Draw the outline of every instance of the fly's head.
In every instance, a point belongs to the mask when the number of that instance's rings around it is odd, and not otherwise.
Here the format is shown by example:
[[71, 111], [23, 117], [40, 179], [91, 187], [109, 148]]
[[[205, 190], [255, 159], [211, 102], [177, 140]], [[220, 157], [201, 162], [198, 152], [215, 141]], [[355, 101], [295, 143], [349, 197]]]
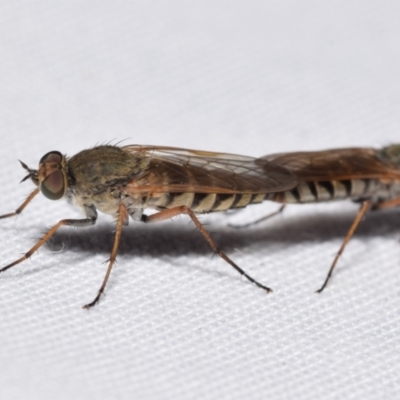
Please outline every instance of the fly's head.
[[39, 166], [38, 170], [29, 168], [26, 164], [20, 161], [23, 168], [29, 172], [28, 175], [23, 178], [22, 182], [30, 178], [34, 184], [40, 188], [40, 190], [44, 196], [52, 200], [57, 200], [61, 198], [66, 194], [68, 183], [66, 171], [66, 159], [59, 151], [51, 151], [43, 156], [39, 162]]

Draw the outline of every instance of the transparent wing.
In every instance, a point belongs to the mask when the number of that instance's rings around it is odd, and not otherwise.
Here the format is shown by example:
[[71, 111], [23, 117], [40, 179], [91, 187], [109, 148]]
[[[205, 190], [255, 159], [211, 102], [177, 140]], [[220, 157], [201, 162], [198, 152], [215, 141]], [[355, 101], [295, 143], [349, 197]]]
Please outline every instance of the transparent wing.
[[377, 150], [370, 148], [348, 148], [346, 149], [335, 149], [323, 151], [309, 152], [298, 152], [274, 154], [262, 157], [263, 160], [275, 163], [285, 167], [294, 172], [300, 181], [342, 180], [361, 178], [369, 179], [378, 178], [400, 178], [400, 170], [392, 165], [381, 160], [377, 155]]
[[246, 193], [253, 194], [283, 191], [294, 187], [297, 183], [295, 176], [286, 168], [264, 160], [238, 155], [193, 150], [169, 147], [130, 145], [123, 147], [124, 150], [130, 152], [143, 161], [143, 173], [131, 180], [127, 186], [127, 192], [149, 192], [154, 193], [177, 192], [215, 193]]

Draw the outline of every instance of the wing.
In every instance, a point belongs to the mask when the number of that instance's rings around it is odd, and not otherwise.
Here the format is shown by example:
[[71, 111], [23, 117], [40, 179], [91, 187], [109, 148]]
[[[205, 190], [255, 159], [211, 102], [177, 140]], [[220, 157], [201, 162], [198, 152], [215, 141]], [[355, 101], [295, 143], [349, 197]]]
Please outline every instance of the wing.
[[230, 194], [239, 193], [256, 194], [283, 191], [293, 188], [298, 182], [294, 175], [286, 168], [267, 161], [239, 155], [201, 151], [168, 147], [131, 145], [122, 147], [123, 150], [131, 153], [141, 160], [143, 167], [143, 172], [129, 181], [126, 189], [128, 193], [157, 193], [180, 192], [209, 193], [223, 193]]
[[386, 178], [391, 179], [400, 178], [400, 169], [395, 167], [392, 163], [387, 162], [378, 156], [380, 151], [370, 148], [347, 148], [345, 149], [335, 149], [323, 151], [309, 152], [298, 152], [275, 154], [264, 156], [261, 160], [266, 160], [283, 166], [293, 171], [300, 181], [348, 180], [349, 179], [371, 179]]

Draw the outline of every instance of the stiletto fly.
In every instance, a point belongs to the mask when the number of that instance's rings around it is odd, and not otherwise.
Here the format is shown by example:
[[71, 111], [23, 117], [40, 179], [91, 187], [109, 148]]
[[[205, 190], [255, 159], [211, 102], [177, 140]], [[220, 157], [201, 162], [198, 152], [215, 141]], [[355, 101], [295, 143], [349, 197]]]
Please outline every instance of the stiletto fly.
[[[38, 170], [31, 169], [21, 162], [23, 168], [29, 172], [23, 181], [30, 178], [37, 187], [15, 212], [0, 216], [4, 218], [18, 215], [40, 191], [49, 199], [56, 200], [66, 197], [69, 202], [82, 208], [87, 218], [61, 220], [55, 225], [23, 256], [0, 270], [2, 272], [26, 260], [52, 236], [63, 225], [82, 227], [96, 224], [97, 210], [114, 216], [117, 221], [115, 239], [105, 276], [96, 297], [84, 309], [95, 305], [103, 293], [115, 261], [121, 236], [122, 226], [128, 224], [130, 218], [144, 222], [161, 221], [184, 213], [189, 216], [214, 251], [244, 277], [267, 292], [271, 290], [251, 277], [230, 259], [216, 244], [195, 214], [240, 208], [267, 200], [283, 203], [277, 214], [288, 204], [320, 202], [349, 199], [361, 204], [360, 209], [348, 231], [332, 263], [324, 283], [317, 292], [321, 292], [327, 285], [339, 258], [367, 211], [400, 206], [400, 145], [391, 145], [381, 149], [365, 148], [348, 148], [309, 152], [296, 152], [267, 155], [258, 159], [244, 156], [166, 147], [130, 145], [122, 147], [106, 145], [85, 150], [69, 159], [57, 151], [48, 152], [40, 161]], [[160, 212], [148, 216], [142, 212], [147, 208], [155, 209]]]
[[[265, 158], [258, 159], [244, 156], [167, 147], [130, 145], [124, 147], [105, 145], [85, 150], [69, 158], [57, 151], [52, 151], [44, 155], [40, 160], [38, 170], [32, 169], [21, 162], [22, 167], [29, 173], [22, 181], [29, 179], [37, 186], [16, 211], [0, 216], [1, 219], [18, 215], [39, 192], [51, 200], [65, 198], [72, 204], [81, 207], [86, 217], [82, 219], [63, 219], [56, 224], [27, 252], [19, 259], [0, 269], [3, 272], [27, 259], [54, 235], [61, 226], [87, 227], [96, 223], [97, 210], [113, 216], [116, 220], [116, 231], [113, 245], [105, 276], [96, 296], [93, 301], [83, 307], [90, 308], [96, 304], [104, 291], [117, 255], [123, 225], [128, 225], [129, 217], [144, 222], [152, 222], [164, 220], [182, 214], [187, 214], [213, 250], [239, 273], [257, 286], [269, 292], [269, 288], [256, 281], [229, 258], [217, 245], [197, 218], [196, 214], [240, 208], [269, 199], [271, 193], [274, 200], [279, 192], [289, 193], [298, 186], [298, 179], [291, 170]], [[144, 209], [154, 209], [159, 211], [149, 216], [143, 213]]]

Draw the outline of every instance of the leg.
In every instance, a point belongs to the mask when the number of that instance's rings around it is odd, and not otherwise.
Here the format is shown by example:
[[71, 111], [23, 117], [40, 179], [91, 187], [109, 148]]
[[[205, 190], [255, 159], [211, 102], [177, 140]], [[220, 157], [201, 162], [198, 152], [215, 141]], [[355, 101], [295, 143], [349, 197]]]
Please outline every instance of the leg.
[[373, 204], [372, 210], [377, 210], [391, 208], [395, 207], [399, 205], [400, 205], [400, 197], [392, 199], [391, 200], [383, 201], [374, 205]]
[[241, 225], [229, 224], [230, 227], [237, 228], [245, 228], [262, 222], [276, 215], [278, 215], [283, 212], [283, 211], [286, 206], [286, 204], [282, 204], [280, 208], [276, 211], [269, 214], [254, 221]]
[[0, 216], [0, 219], [11, 217], [20, 214], [23, 210], [30, 202], [39, 192], [39, 188], [36, 188], [26, 199], [16, 210], [15, 212], [10, 213], [3, 215]]
[[107, 270], [101, 286], [96, 296], [92, 302], [83, 306], [84, 309], [88, 309], [96, 304], [99, 300], [105, 288], [111, 272], [113, 266], [115, 262], [118, 249], [121, 237], [122, 226], [124, 225], [124, 221], [128, 218], [128, 213], [125, 205], [121, 204], [119, 206], [119, 210], [117, 223], [115, 236], [114, 243], [111, 254], [108, 264]]
[[80, 227], [85, 227], [90, 225], [94, 225], [96, 221], [96, 218], [87, 218], [83, 219], [69, 219], [61, 220], [48, 231], [31, 249], [20, 258], [12, 263], [0, 269], [0, 272], [3, 272], [16, 265], [22, 262], [28, 258], [45, 243], [51, 238], [60, 227], [65, 225], [69, 226]]
[[212, 249], [218, 255], [229, 264], [238, 272], [243, 276], [256, 285], [261, 288], [269, 292], [273, 290], [261, 284], [254, 279], [245, 272], [237, 265], [222, 251], [219, 248], [204, 227], [200, 222], [193, 211], [186, 206], [179, 206], [171, 209], [168, 209], [149, 216], [142, 215], [142, 222], [148, 222], [161, 221], [182, 214], [187, 214], [192, 220]]
[[345, 238], [339, 250], [336, 255], [325, 280], [321, 288], [315, 292], [320, 293], [322, 292], [326, 286], [331, 276], [339, 258], [343, 252], [347, 244], [353, 235], [361, 220], [364, 215], [369, 209], [371, 206], [371, 201], [366, 199], [362, 204], [360, 209], [356, 217], [347, 233]]

